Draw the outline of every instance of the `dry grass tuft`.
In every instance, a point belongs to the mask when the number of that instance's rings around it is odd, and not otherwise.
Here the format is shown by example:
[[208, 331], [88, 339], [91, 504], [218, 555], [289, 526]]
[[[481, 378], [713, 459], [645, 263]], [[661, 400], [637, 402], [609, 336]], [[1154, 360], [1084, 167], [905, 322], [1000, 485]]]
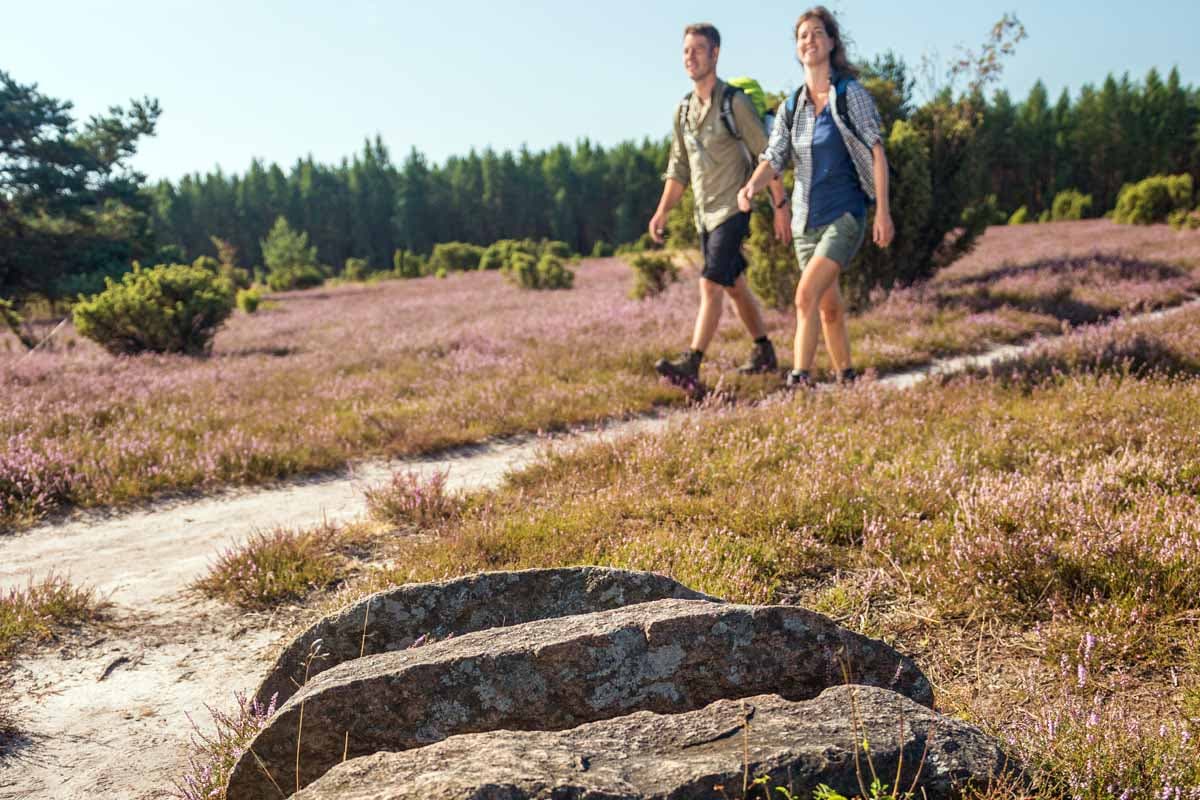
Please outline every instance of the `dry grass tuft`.
[[66, 577], [50, 574], [39, 582], [30, 581], [25, 589], [13, 588], [0, 593], [0, 663], [11, 657], [29, 642], [50, 642], [65, 631], [100, 619], [109, 603], [98, 598], [93, 589], [74, 586]]

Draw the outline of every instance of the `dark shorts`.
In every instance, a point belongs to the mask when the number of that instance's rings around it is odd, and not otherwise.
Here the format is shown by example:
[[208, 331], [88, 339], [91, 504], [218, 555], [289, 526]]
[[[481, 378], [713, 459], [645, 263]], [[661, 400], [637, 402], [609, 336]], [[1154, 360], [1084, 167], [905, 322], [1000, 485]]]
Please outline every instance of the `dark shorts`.
[[723, 286], [731, 287], [746, 269], [747, 263], [741, 249], [743, 243], [749, 233], [750, 223], [750, 214], [739, 212], [709, 232], [702, 232], [700, 241], [704, 259], [704, 267], [702, 277]]

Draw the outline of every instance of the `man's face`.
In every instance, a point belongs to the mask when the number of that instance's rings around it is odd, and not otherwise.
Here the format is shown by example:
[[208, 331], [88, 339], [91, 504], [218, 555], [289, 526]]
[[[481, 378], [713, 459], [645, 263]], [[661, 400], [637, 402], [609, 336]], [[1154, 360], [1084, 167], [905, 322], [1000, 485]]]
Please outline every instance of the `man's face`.
[[701, 35], [689, 34], [684, 37], [683, 57], [684, 66], [689, 78], [695, 81], [703, 80], [715, 72], [715, 68], [720, 48], [711, 48], [708, 39]]

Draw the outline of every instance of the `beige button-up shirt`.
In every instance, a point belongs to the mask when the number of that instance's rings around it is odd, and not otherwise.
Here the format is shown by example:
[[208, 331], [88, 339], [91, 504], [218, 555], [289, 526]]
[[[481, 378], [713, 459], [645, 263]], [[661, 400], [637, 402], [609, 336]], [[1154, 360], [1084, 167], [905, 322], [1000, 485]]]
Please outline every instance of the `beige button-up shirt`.
[[702, 104], [694, 92], [689, 99], [686, 114], [681, 114], [677, 105], [673, 125], [674, 132], [668, 165], [664, 177], [692, 187], [697, 213], [697, 229], [711, 231], [738, 213], [736, 197], [738, 191], [746, 182], [767, 144], [767, 134], [751, 100], [741, 91], [733, 96], [733, 113], [742, 143], [732, 136], [721, 119], [721, 102], [728, 85], [718, 79], [708, 104]]

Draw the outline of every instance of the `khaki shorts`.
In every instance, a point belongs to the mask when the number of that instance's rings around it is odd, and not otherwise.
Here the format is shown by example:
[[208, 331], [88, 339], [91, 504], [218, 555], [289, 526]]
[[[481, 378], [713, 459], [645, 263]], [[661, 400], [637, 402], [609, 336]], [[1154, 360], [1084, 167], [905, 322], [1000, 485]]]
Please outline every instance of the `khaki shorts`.
[[842, 268], [846, 267], [862, 245], [865, 234], [865, 218], [861, 220], [850, 213], [846, 213], [831, 223], [808, 230], [800, 236], [795, 238], [793, 242], [801, 273], [814, 257], [825, 257], [834, 261]]

